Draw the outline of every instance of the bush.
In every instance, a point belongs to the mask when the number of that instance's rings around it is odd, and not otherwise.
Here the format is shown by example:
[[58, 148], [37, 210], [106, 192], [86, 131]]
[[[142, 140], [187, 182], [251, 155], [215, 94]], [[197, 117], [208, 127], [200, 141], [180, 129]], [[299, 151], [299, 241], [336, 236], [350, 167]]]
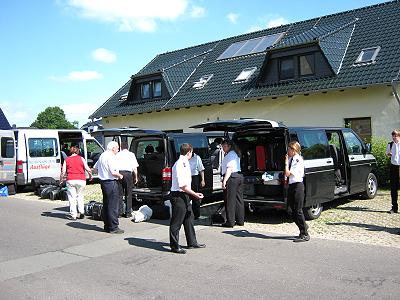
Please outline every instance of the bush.
[[390, 161], [389, 157], [386, 156], [386, 150], [388, 142], [387, 140], [381, 137], [372, 137], [371, 142], [371, 153], [375, 156], [377, 163], [377, 174], [378, 183], [380, 187], [388, 187], [389, 185], [389, 169]]

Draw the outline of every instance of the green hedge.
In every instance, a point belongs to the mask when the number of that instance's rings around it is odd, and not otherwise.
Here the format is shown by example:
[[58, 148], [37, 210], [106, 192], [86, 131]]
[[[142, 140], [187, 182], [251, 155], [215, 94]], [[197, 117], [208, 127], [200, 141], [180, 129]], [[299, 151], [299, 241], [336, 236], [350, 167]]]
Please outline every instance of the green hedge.
[[377, 174], [378, 183], [379, 187], [388, 187], [389, 185], [389, 169], [390, 161], [389, 157], [386, 156], [386, 150], [388, 142], [388, 140], [384, 138], [380, 137], [372, 137], [371, 142], [371, 148], [372, 146], [371, 153], [375, 156], [377, 163]]

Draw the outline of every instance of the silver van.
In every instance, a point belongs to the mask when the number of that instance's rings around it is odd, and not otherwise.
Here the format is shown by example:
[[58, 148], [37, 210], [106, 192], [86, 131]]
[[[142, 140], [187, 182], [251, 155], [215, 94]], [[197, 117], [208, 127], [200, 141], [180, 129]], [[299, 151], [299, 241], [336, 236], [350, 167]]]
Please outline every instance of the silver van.
[[7, 186], [9, 194], [15, 194], [16, 189], [15, 180], [16, 156], [14, 134], [12, 130], [0, 130], [0, 185]]

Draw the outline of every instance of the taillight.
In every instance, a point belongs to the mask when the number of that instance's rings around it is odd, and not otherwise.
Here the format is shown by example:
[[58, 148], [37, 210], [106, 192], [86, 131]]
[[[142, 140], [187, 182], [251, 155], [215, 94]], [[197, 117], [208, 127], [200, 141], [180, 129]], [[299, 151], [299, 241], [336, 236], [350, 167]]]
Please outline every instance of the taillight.
[[172, 169], [169, 167], [167, 167], [162, 169], [162, 180], [172, 180]]
[[17, 174], [22, 174], [23, 172], [23, 161], [19, 160], [17, 162]]

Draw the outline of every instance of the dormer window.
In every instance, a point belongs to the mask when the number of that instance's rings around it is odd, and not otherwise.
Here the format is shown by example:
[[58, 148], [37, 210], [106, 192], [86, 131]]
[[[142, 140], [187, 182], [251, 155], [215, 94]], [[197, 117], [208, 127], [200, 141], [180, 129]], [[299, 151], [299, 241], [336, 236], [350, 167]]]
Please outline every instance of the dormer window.
[[238, 83], [247, 82], [253, 73], [256, 71], [257, 67], [253, 67], [251, 68], [246, 68], [242, 70], [242, 71], [236, 78], [232, 83]]
[[279, 79], [282, 80], [294, 79], [294, 58], [292, 57], [284, 57], [279, 60]]
[[192, 87], [195, 89], [202, 89], [206, 84], [213, 76], [213, 74], [208, 74], [210, 75], [205, 75], [201, 77], [198, 81], [194, 83]]
[[161, 97], [162, 93], [161, 92], [161, 81], [154, 81], [153, 84], [153, 97]]
[[311, 55], [300, 55], [299, 58], [299, 75], [302, 76], [307, 76], [314, 75], [314, 55], [310, 54]]
[[374, 63], [377, 56], [380, 50], [380, 49], [379, 45], [378, 47], [374, 47], [363, 49], [361, 51], [356, 61], [355, 60], [355, 64], [363, 64]]
[[150, 98], [150, 83], [142, 83], [141, 88], [141, 97], [142, 99], [146, 99]]

